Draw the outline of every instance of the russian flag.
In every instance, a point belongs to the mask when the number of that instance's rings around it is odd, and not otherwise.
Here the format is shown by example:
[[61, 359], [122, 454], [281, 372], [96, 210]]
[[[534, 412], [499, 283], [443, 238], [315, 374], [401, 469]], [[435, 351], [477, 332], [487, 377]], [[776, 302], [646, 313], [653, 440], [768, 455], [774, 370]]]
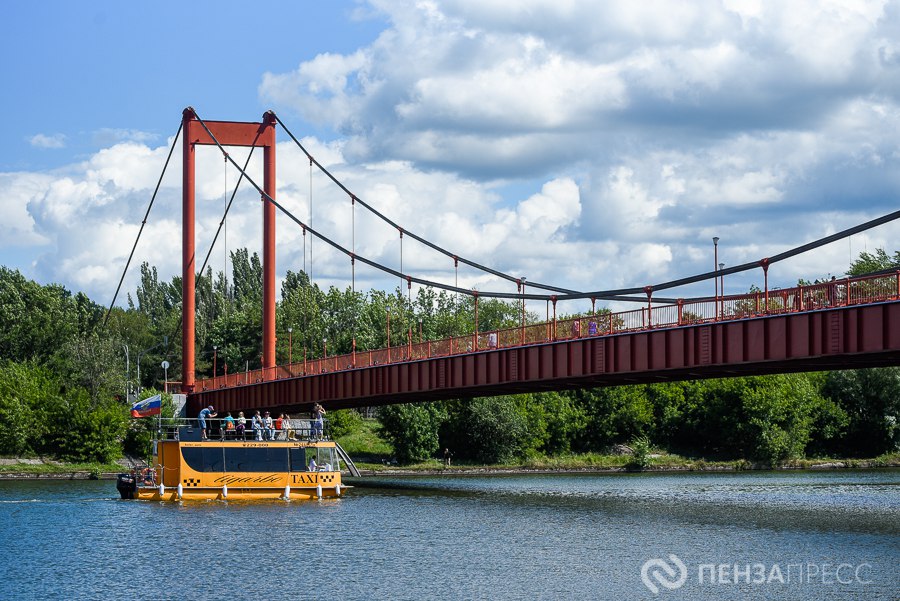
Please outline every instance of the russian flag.
[[161, 414], [161, 395], [157, 393], [157, 395], [144, 399], [133, 404], [131, 411], [132, 417], [137, 418]]

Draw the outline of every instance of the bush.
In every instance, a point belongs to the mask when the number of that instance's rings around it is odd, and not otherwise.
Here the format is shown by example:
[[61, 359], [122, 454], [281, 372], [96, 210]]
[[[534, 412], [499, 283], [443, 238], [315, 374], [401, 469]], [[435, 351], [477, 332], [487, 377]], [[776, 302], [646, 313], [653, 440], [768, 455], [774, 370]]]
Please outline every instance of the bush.
[[67, 394], [65, 399], [52, 409], [49, 439], [55, 442], [57, 452], [62, 459], [79, 462], [88, 462], [109, 463], [121, 457], [122, 448], [121, 442], [125, 434], [128, 418], [124, 406], [111, 400], [92, 405], [87, 392], [83, 389], [74, 389]]
[[445, 435], [447, 439], [453, 441], [449, 445], [460, 458], [467, 458], [482, 463], [504, 463], [522, 456], [527, 448], [525, 444], [528, 439], [528, 422], [524, 413], [517, 405], [514, 397], [485, 397], [455, 404], [451, 412]]
[[17, 363], [10, 362], [0, 368], [0, 430], [3, 434], [0, 438], [0, 453], [14, 455], [52, 451], [53, 447], [47, 442], [46, 435], [49, 422], [46, 409], [58, 401], [59, 384], [48, 369], [33, 362]]
[[437, 453], [439, 446], [438, 430], [446, 417], [446, 412], [440, 403], [405, 404], [384, 406], [379, 410], [380, 434], [392, 444], [396, 458], [400, 463], [408, 463], [425, 460], [432, 457]]
[[575, 394], [586, 421], [586, 427], [578, 429], [579, 437], [576, 444], [581, 450], [599, 451], [613, 444], [624, 443], [637, 437], [645, 436], [652, 432], [654, 427], [654, 409], [647, 396], [645, 385], [631, 385], [581, 390]]
[[333, 440], [359, 430], [362, 424], [362, 417], [357, 411], [350, 409], [331, 411], [327, 413], [330, 436]]
[[632, 457], [626, 467], [641, 471], [650, 467], [652, 463], [651, 452], [651, 446], [649, 438], [644, 436], [633, 439], [630, 444], [633, 452]]

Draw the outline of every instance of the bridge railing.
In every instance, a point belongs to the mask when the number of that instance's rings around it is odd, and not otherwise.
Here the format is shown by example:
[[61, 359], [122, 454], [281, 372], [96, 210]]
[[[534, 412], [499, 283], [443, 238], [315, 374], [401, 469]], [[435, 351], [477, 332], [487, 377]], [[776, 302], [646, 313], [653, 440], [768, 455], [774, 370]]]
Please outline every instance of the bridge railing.
[[652, 298], [641, 308], [619, 312], [602, 312], [584, 316], [568, 317], [535, 324], [457, 336], [440, 340], [413, 342], [393, 347], [318, 358], [276, 367], [235, 373], [196, 381], [196, 391], [234, 387], [287, 378], [477, 352], [597, 336], [604, 336], [660, 328], [676, 327], [770, 315], [811, 311], [843, 306], [874, 303], [900, 299], [900, 271], [880, 275], [840, 279], [783, 289], [755, 290], [749, 293], [680, 301], [674, 304], [653, 304]]

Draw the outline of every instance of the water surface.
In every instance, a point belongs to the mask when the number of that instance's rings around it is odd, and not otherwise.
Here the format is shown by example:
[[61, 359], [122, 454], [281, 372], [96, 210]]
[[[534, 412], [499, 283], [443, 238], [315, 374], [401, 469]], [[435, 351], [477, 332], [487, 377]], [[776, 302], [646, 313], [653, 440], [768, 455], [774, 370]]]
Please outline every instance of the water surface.
[[[900, 552], [900, 470], [710, 474], [546, 475], [370, 478], [339, 500], [258, 503], [214, 502], [171, 504], [120, 500], [111, 481], [0, 481], [0, 533], [3, 541], [2, 598], [25, 599], [298, 599], [803, 599], [898, 599]], [[671, 577], [650, 560], [662, 560], [674, 570]], [[684, 580], [672, 558], [673, 554], [684, 567]]]

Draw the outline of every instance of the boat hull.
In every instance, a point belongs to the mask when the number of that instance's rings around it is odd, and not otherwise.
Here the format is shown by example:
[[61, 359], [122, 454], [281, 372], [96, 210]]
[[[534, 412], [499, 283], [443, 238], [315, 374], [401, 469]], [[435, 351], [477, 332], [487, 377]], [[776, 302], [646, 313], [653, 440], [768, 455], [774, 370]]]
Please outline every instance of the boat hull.
[[155, 442], [153, 457], [153, 466], [132, 474], [121, 474], [117, 486], [122, 498], [155, 501], [201, 501], [224, 500], [233, 501], [272, 500], [307, 500], [341, 497], [343, 492], [339, 460], [335, 443], [331, 441], [204, 441], [176, 439]]
[[282, 500], [300, 501], [315, 500], [321, 498], [337, 498], [342, 496], [345, 487], [322, 488], [320, 498], [315, 488], [291, 488], [288, 495], [286, 498], [284, 489], [268, 488], [234, 488], [228, 487], [226, 491], [221, 488], [194, 488], [188, 491], [183, 490], [180, 498], [177, 489], [166, 488], [161, 495], [158, 487], [138, 487], [132, 498], [141, 500], [163, 502], [194, 501], [249, 501]]

